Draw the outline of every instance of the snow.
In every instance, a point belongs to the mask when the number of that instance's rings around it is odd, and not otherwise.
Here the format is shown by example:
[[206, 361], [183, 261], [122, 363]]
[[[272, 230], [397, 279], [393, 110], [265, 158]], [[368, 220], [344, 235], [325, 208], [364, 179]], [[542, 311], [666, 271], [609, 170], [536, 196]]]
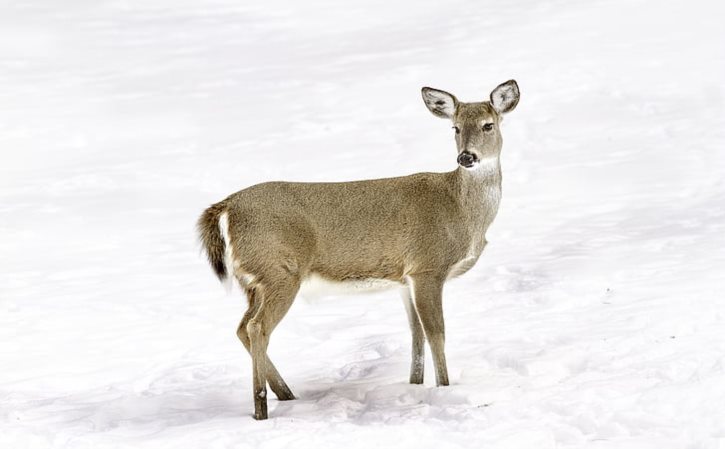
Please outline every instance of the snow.
[[[476, 2], [291, 1], [247, 2], [174, 0], [71, 2], [3, 2], [0, 12], [0, 448], [224, 448], [335, 447], [460, 448], [725, 449], [725, 166], [723, 5], [714, 1]], [[271, 394], [269, 421], [252, 420], [251, 361], [234, 334], [246, 300], [238, 293], [227, 297], [199, 251], [194, 225], [204, 207], [243, 187], [267, 180], [340, 181], [454, 169], [456, 153], [450, 125], [431, 116], [419, 96], [422, 85], [448, 90], [462, 101], [484, 101], [495, 86], [513, 77], [521, 88], [521, 102], [503, 123], [503, 197], [483, 255], [473, 270], [445, 286], [447, 356], [452, 386], [436, 389], [428, 350], [425, 385], [409, 385], [410, 337], [405, 313], [396, 292], [334, 297], [312, 303], [298, 300], [272, 336], [270, 355], [299, 400], [279, 403]]]

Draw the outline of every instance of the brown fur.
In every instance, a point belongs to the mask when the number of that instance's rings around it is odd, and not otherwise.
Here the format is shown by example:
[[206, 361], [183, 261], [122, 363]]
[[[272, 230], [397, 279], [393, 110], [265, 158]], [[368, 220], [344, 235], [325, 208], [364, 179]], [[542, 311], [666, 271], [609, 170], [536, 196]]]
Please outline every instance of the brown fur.
[[[372, 279], [392, 281], [407, 287], [403, 295], [413, 338], [413, 358], [410, 382], [423, 383], [424, 336], [428, 341], [433, 353], [437, 385], [448, 385], [448, 379], [444, 351], [444, 329], [442, 309], [442, 289], [445, 281], [470, 269], [486, 246], [485, 232], [496, 215], [501, 187], [501, 174], [498, 159], [502, 144], [499, 128], [501, 105], [489, 103], [461, 103], [445, 91], [423, 89], [423, 97], [431, 112], [440, 117], [450, 118], [461, 130], [456, 139], [459, 153], [467, 150], [486, 162], [487, 166], [474, 170], [459, 169], [445, 173], [420, 173], [404, 177], [337, 183], [302, 183], [274, 182], [259, 184], [240, 191], [207, 209], [198, 221], [199, 233], [211, 265], [220, 280], [232, 274], [243, 287], [249, 299], [249, 307], [236, 333], [252, 356], [255, 418], [267, 418], [266, 381], [280, 399], [294, 399], [293, 395], [266, 354], [270, 334], [289, 309], [303, 281], [313, 275], [341, 283]], [[225, 211], [228, 215], [228, 226], [235, 273], [228, 273], [225, 264], [225, 242], [219, 228], [219, 218]], [[518, 90], [513, 81], [501, 85], [514, 92], [518, 102]], [[483, 122], [495, 123], [493, 131], [482, 131]]]

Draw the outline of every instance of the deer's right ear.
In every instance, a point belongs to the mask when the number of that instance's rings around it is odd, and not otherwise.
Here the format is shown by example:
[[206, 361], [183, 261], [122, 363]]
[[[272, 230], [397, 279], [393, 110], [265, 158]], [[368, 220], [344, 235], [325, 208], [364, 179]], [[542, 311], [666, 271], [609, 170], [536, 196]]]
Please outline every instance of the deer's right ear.
[[427, 87], [422, 87], [422, 96], [426, 106], [436, 117], [452, 119], [454, 113], [458, 102], [454, 95], [444, 91]]

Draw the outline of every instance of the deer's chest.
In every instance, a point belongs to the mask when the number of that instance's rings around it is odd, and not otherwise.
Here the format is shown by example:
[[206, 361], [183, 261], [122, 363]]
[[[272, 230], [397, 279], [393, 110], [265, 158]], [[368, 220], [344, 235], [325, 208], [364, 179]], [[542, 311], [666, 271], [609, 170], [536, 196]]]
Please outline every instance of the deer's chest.
[[458, 260], [454, 263], [449, 271], [448, 278], [456, 277], [470, 270], [476, 263], [483, 251], [487, 243], [486, 236], [486, 232], [493, 221], [497, 213], [501, 197], [501, 190], [500, 186], [492, 186], [485, 189], [479, 203], [470, 209], [471, 230], [465, 251]]
[[472, 201], [469, 210], [470, 227], [471, 231], [468, 244], [468, 250], [466, 254], [466, 258], [480, 255], [486, 242], [485, 236], [487, 231], [497, 214], [501, 198], [501, 189], [500, 185], [491, 185], [481, 190], [480, 196], [478, 201]]
[[484, 234], [496, 216], [499, 206], [501, 198], [501, 185], [493, 185], [483, 190], [482, 201], [482, 207], [479, 213], [480, 223]]

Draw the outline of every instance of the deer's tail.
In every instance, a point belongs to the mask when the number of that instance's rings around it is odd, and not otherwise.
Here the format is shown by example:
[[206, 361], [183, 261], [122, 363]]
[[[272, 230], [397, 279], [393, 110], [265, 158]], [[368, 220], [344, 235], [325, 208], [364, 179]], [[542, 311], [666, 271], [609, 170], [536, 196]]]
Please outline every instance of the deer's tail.
[[226, 202], [222, 202], [214, 204], [207, 208], [200, 217], [197, 223], [197, 229], [199, 234], [199, 238], [206, 253], [209, 262], [214, 272], [221, 282], [226, 281], [230, 274], [232, 267], [228, 260], [231, 255], [231, 247], [229, 247], [228, 218]]

